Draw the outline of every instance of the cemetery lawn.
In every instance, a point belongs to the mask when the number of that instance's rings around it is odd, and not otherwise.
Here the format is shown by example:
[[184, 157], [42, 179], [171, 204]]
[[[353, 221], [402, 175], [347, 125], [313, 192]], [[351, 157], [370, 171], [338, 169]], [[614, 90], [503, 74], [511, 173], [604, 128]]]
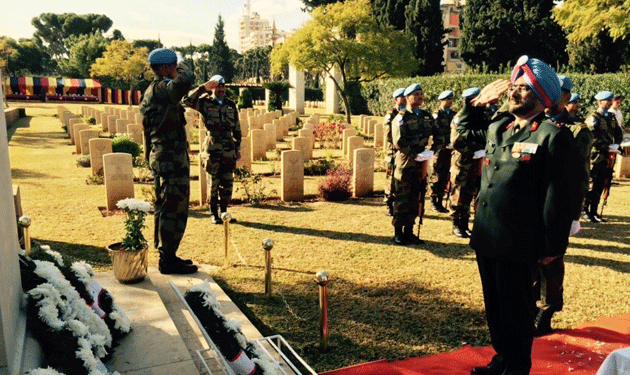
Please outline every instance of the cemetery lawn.
[[[271, 198], [257, 207], [238, 202], [229, 211], [239, 221], [231, 226], [233, 243], [230, 268], [223, 268], [223, 226], [211, 224], [208, 207], [199, 207], [199, 187], [196, 178], [191, 183], [191, 210], [186, 232], [178, 254], [202, 264], [216, 265], [212, 275], [265, 335], [282, 334], [317, 372], [380, 359], [394, 360], [452, 351], [466, 344], [480, 346], [489, 344], [479, 278], [474, 255], [466, 240], [451, 236], [450, 216], [427, 211], [420, 235], [427, 243], [421, 246], [397, 247], [392, 242], [393, 230], [382, 201], [384, 172], [375, 173], [375, 197], [336, 203], [322, 201], [316, 197], [318, 177], [305, 177], [306, 202], [282, 203], [270, 189], [279, 189], [279, 161], [254, 162], [254, 172], [267, 173], [263, 179]], [[32, 218], [31, 234], [34, 239], [74, 259], [88, 261], [98, 271], [111, 267], [105, 246], [123, 239], [123, 219], [121, 215], [104, 216], [99, 208], [106, 205], [105, 186], [86, 184], [91, 169], [76, 166], [75, 148], [66, 137], [53, 104], [23, 103], [28, 117], [18, 120], [16, 129], [10, 131], [9, 150], [13, 183], [19, 186], [24, 214]], [[602, 316], [614, 316], [630, 310], [630, 180], [621, 180], [613, 188], [604, 215], [610, 222], [597, 225], [583, 222], [581, 232], [571, 239], [566, 258], [565, 311], [555, 314], [552, 326], [559, 328], [571, 328]], [[314, 279], [315, 271], [328, 270], [330, 351], [318, 351], [318, 291]], [[272, 299], [264, 298], [264, 251], [260, 243], [267, 238], [274, 239]], [[335, 156], [339, 160], [340, 151], [315, 150], [315, 157]], [[153, 222], [150, 216], [143, 234], [152, 242]], [[143, 188], [152, 188], [150, 184], [136, 184], [136, 197], [143, 198]], [[75, 113], [80, 113], [80, 104], [63, 104]], [[157, 265], [157, 252], [151, 248], [150, 264]], [[192, 175], [198, 176], [198, 165], [193, 156]], [[234, 198], [244, 199], [243, 191], [239, 189]], [[271, 160], [277, 153], [267, 152]]]

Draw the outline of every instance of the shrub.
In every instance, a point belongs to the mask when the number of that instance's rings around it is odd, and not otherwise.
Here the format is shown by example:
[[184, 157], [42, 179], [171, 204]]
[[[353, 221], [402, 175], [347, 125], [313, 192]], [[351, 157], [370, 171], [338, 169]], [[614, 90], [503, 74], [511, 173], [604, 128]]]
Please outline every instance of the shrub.
[[91, 175], [87, 177], [86, 184], [88, 185], [104, 185], [104, 177], [101, 175]]
[[96, 124], [96, 121], [94, 117], [89, 117], [85, 116], [87, 117], [83, 117], [84, 122], [88, 124], [92, 125]]
[[[236, 188], [237, 192], [242, 188], [245, 193], [247, 202], [253, 205], [257, 205], [269, 197], [266, 190], [268, 185], [262, 181], [261, 175], [257, 174], [253, 174], [242, 167], [234, 170], [235, 181], [240, 183], [241, 187]], [[275, 190], [271, 190], [270, 193], [276, 193]]]
[[238, 107], [239, 109], [246, 108], [253, 108], [253, 103], [252, 94], [250, 90], [246, 88], [241, 91], [241, 94], [238, 103]]
[[304, 175], [313, 176], [319, 176], [326, 175], [330, 169], [334, 168], [335, 164], [334, 160], [330, 159], [317, 159], [315, 160], [311, 160], [307, 161], [304, 167]]
[[91, 167], [91, 160], [89, 155], [82, 155], [76, 159], [76, 163], [78, 167], [85, 167], [83, 168]]
[[341, 149], [341, 144], [343, 137], [342, 135], [345, 128], [344, 124], [340, 122], [332, 122], [328, 121], [326, 122], [322, 122], [317, 125], [314, 132], [315, 140], [319, 143], [320, 147], [325, 148], [330, 148]]
[[329, 170], [325, 178], [318, 187], [319, 195], [327, 201], [340, 201], [347, 200], [352, 195], [351, 188], [351, 171], [341, 166]]
[[112, 141], [112, 152], [117, 153], [127, 153], [131, 154], [134, 159], [139, 156], [140, 156], [141, 152], [141, 146], [136, 142], [126, 136], [116, 136]]

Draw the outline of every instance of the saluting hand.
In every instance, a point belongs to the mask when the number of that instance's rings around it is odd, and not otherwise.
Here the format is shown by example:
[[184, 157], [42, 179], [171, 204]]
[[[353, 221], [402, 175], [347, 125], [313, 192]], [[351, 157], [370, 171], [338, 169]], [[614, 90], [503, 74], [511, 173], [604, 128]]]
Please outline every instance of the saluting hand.
[[484, 106], [499, 99], [509, 88], [512, 83], [508, 80], [503, 79], [499, 79], [485, 86], [481, 91], [470, 103], [474, 106]]
[[218, 81], [215, 81], [211, 80], [207, 82], [204, 85], [205, 90], [209, 92], [211, 91], [219, 85]]

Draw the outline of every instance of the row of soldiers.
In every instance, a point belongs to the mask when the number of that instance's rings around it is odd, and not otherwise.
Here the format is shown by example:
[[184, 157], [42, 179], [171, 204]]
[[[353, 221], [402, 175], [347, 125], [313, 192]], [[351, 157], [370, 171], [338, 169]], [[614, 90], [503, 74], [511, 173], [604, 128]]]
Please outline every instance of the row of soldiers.
[[[394, 240], [396, 244], [423, 244], [423, 240], [413, 233], [413, 226], [417, 215], [421, 226], [424, 212], [425, 195], [429, 186], [431, 210], [438, 213], [451, 213], [453, 223], [452, 232], [456, 237], [467, 238], [472, 234], [469, 225], [470, 211], [479, 189], [480, 179], [485, 143], [468, 141], [458, 136], [455, 122], [456, 114], [453, 109], [454, 93], [448, 90], [438, 94], [439, 106], [432, 116], [421, 108], [424, 98], [422, 87], [418, 84], [413, 84], [406, 88], [399, 88], [393, 92], [394, 105], [385, 116], [384, 127], [387, 139], [385, 200], [388, 216], [393, 216]], [[606, 200], [612, 181], [614, 163], [622, 137], [622, 128], [617, 115], [610, 111], [611, 107], [618, 109], [623, 97], [614, 95], [609, 91], [603, 91], [594, 96], [599, 107], [585, 120], [579, 117], [580, 95], [572, 92], [573, 82], [566, 76], [558, 76], [561, 86], [560, 100], [557, 105], [546, 109], [546, 117], [569, 128], [574, 135], [584, 166], [581, 190], [586, 197], [583, 207], [585, 219], [593, 223], [605, 221], [598, 209], [602, 194]], [[489, 121], [498, 113], [507, 112], [507, 101], [500, 109], [495, 102], [486, 105], [485, 116]], [[473, 87], [462, 91], [462, 100], [467, 104], [481, 92], [479, 88]], [[428, 162], [432, 162], [432, 173], [428, 175]], [[580, 212], [576, 212], [576, 221], [580, 216]], [[589, 191], [589, 175], [592, 180]]]

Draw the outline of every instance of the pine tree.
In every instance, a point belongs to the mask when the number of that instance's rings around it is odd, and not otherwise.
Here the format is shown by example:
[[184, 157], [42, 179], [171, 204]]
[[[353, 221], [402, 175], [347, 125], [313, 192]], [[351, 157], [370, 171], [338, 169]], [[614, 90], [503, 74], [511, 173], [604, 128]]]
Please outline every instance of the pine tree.
[[234, 64], [231, 58], [230, 50], [225, 40], [224, 22], [220, 14], [215, 29], [214, 38], [212, 48], [213, 53], [210, 57], [212, 71], [212, 75], [218, 74], [224, 77], [227, 82], [231, 82], [234, 76]]
[[407, 33], [415, 37], [416, 41], [415, 50], [415, 55], [418, 61], [418, 68], [415, 74], [426, 76], [437, 74], [443, 72], [443, 53], [444, 43], [443, 38], [446, 31], [443, 26], [442, 16], [440, 6], [440, 0], [410, 0], [405, 10], [406, 19], [405, 24], [405, 29]]
[[374, 15], [377, 21], [381, 25], [391, 25], [397, 30], [404, 30], [406, 19], [405, 14], [406, 6], [409, 4], [410, 0], [371, 0]]

